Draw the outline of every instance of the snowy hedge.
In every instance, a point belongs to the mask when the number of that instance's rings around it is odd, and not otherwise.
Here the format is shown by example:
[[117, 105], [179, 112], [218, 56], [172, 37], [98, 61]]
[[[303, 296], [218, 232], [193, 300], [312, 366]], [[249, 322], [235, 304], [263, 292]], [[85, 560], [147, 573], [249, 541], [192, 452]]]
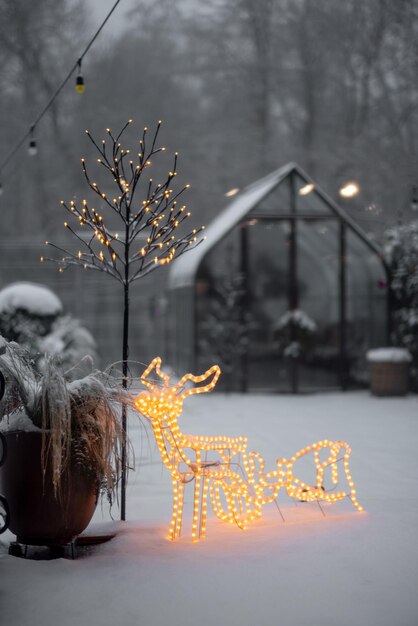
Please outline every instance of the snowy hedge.
[[387, 233], [386, 256], [392, 273], [391, 288], [393, 293], [394, 307], [393, 315], [394, 327], [392, 339], [394, 344], [405, 348], [410, 352], [412, 357], [411, 370], [411, 380], [413, 389], [418, 390], [418, 219], [409, 224], [390, 229]]

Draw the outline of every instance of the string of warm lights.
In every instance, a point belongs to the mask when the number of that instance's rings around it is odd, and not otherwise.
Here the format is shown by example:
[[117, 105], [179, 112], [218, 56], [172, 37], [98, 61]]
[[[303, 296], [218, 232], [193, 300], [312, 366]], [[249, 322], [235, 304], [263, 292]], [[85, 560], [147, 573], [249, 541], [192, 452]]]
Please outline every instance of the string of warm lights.
[[[266, 473], [264, 459], [257, 451], [247, 452], [247, 437], [230, 437], [222, 436], [210, 437], [187, 435], [180, 430], [178, 419], [182, 413], [183, 401], [190, 395], [208, 392], [215, 387], [221, 372], [219, 366], [214, 365], [201, 376], [186, 374], [175, 386], [170, 386], [170, 377], [161, 371], [161, 357], [156, 357], [144, 371], [141, 381], [148, 389], [135, 397], [134, 402], [139, 412], [150, 420], [163, 463], [171, 473], [173, 489], [173, 511], [169, 532], [169, 540], [179, 538], [181, 531], [185, 484], [194, 481], [192, 541], [205, 537], [208, 493], [214, 513], [222, 521], [237, 525], [242, 529], [261, 517], [263, 505], [276, 501], [279, 490], [283, 487], [289, 496], [305, 502], [325, 501], [331, 504], [344, 498], [350, 498], [353, 504], [359, 511], [363, 510], [356, 498], [356, 493], [348, 463], [351, 449], [345, 442], [323, 440], [302, 449], [289, 460], [282, 458], [277, 461], [275, 470]], [[316, 471], [316, 481], [314, 485], [308, 484], [294, 476], [293, 468], [297, 460], [313, 452]], [[331, 468], [331, 479], [334, 486], [338, 483], [338, 463], [342, 460], [349, 491], [327, 491], [324, 486], [324, 473], [327, 468]], [[183, 389], [188, 382], [203, 386]], [[320, 451], [326, 451], [327, 457], [321, 461]], [[208, 459], [209, 452], [216, 453], [216, 459]], [[157, 380], [148, 379], [155, 372]]]
[[[60, 272], [73, 265], [105, 272], [124, 284], [130, 284], [162, 265], [166, 265], [189, 249], [201, 242], [198, 237], [205, 227], [194, 229], [184, 236], [176, 237], [178, 227], [191, 216], [191, 212], [186, 210], [186, 205], [178, 205], [178, 197], [191, 186], [187, 184], [175, 192], [171, 185], [176, 176], [178, 154], [174, 154], [173, 164], [164, 182], [155, 184], [151, 177], [146, 184], [145, 199], [139, 202], [139, 209], [134, 200], [141, 178], [152, 165], [152, 157], [166, 149], [163, 147], [155, 147], [162, 121], [157, 124], [152, 138], [148, 140], [148, 127], [144, 128], [139, 142], [140, 151], [135, 162], [130, 158], [131, 150], [122, 148], [120, 140], [125, 129], [133, 123], [130, 119], [116, 136], [107, 128], [110, 144], [103, 139], [100, 146], [88, 130], [86, 134], [99, 152], [98, 164], [107, 170], [118, 190], [113, 198], [104, 193], [100, 185], [91, 178], [85, 158], [81, 159], [83, 173], [90, 188], [111, 211], [118, 216], [121, 223], [122, 235], [107, 226], [103, 217], [85, 198], [80, 205], [72, 200], [68, 203], [61, 199], [61, 204], [75, 222], [75, 226], [64, 220], [64, 227], [71, 232], [80, 245], [78, 252], [71, 252], [51, 242], [45, 243], [61, 253], [61, 258], [41, 257], [41, 261], [52, 260], [58, 264]], [[144, 238], [139, 246], [134, 242], [141, 234]], [[81, 236], [79, 228], [85, 229], [86, 235]]]
[[77, 71], [75, 90], [80, 94], [84, 93], [85, 89], [84, 78], [81, 73], [81, 66], [84, 58], [94, 43], [121, 0], [117, 0], [97, 30], [75, 62], [52, 96], [38, 115], [27, 131], [16, 144], [2, 162], [0, 166], [0, 195], [3, 190], [1, 182], [2, 172], [22, 146], [25, 143], [29, 140], [28, 149], [29, 156], [35, 156], [37, 153], [37, 144], [35, 136], [35, 130], [39, 123], [51, 107], [75, 72]]

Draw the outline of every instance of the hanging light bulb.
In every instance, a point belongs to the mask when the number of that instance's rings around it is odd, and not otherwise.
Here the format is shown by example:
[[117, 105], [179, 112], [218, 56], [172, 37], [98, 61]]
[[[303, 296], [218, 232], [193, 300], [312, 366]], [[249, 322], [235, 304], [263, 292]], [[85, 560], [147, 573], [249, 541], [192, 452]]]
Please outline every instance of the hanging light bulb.
[[28, 152], [30, 156], [35, 156], [37, 153], [37, 146], [36, 141], [33, 134], [34, 132], [34, 127], [32, 126], [30, 130], [31, 136], [30, 134], [30, 139], [29, 143]]
[[78, 74], [76, 78], [76, 86], [75, 88], [77, 93], [82, 94], [85, 90], [84, 79], [81, 73], [81, 59], [79, 59], [78, 62]]
[[306, 184], [298, 190], [298, 194], [304, 196], [309, 194], [315, 189], [315, 185], [312, 183], [308, 183]]

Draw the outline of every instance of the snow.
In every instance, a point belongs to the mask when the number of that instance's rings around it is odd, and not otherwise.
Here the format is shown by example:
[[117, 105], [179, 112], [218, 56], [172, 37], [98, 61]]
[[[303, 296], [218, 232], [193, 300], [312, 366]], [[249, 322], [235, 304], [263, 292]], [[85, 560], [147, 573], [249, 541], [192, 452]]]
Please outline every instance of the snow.
[[[418, 570], [418, 465], [416, 449], [418, 434], [418, 399], [415, 395], [399, 398], [377, 398], [366, 392], [315, 394], [309, 396], [212, 394], [187, 399], [180, 425], [185, 433], [216, 435], [247, 435], [250, 449], [259, 449], [272, 469], [276, 458], [290, 455], [307, 444], [324, 438], [346, 440], [352, 447], [350, 465], [359, 501], [367, 511], [359, 514], [348, 500], [324, 507], [325, 518], [316, 504], [292, 502], [285, 494], [279, 494], [279, 503], [286, 521], [282, 521], [274, 504], [266, 507], [262, 519], [244, 532], [209, 515], [206, 539], [194, 545], [190, 540], [190, 486], [185, 516], [188, 526], [179, 542], [170, 542], [165, 539], [171, 514], [171, 482], [167, 470], [162, 465], [149, 427], [130, 417], [130, 433], [137, 455], [137, 468], [129, 480], [126, 523], [118, 523], [119, 534], [110, 542], [81, 551], [78, 560], [28, 561], [7, 555], [7, 544], [13, 538], [9, 532], [0, 537], [0, 564], [1, 624], [64, 626], [87, 623], [91, 626], [168, 626], [213, 626], [217, 624], [260, 626], [279, 624], [286, 626], [415, 626], [418, 622], [418, 596], [416, 589]], [[92, 532], [113, 527], [105, 505], [96, 511]]]
[[205, 240], [199, 245], [182, 257], [178, 258], [169, 269], [169, 280], [172, 288], [179, 288], [193, 284], [196, 272], [203, 258], [223, 237], [228, 232], [256, 205], [297, 166], [293, 163], [288, 164], [246, 187], [207, 227], [205, 231]]
[[408, 350], [403, 348], [393, 348], [390, 347], [386, 348], [382, 348], [371, 350], [366, 353], [366, 357], [369, 362], [388, 362], [395, 363], [410, 362], [412, 359], [412, 357]]
[[40, 429], [34, 425], [32, 421], [25, 412], [17, 412], [12, 414], [8, 417], [2, 419], [0, 423], [0, 432], [11, 432], [18, 431], [31, 432], [35, 431], [40, 432]]
[[317, 332], [317, 325], [304, 311], [297, 309], [291, 311], [287, 311], [279, 318], [278, 322], [274, 325], [274, 329], [279, 330], [284, 328], [288, 326], [291, 322], [297, 326], [306, 330], [313, 333]]
[[62, 312], [63, 308], [62, 304], [58, 297], [48, 288], [39, 284], [28, 282], [19, 282], [9, 285], [0, 291], [0, 313], [21, 309], [33, 314], [41, 316], [45, 315], [52, 316], [58, 315]]
[[380, 256], [382, 251], [365, 233], [352, 218], [325, 193], [308, 175], [297, 163], [290, 162], [261, 179], [256, 181], [245, 188], [210, 222], [205, 231], [205, 236], [200, 245], [191, 250], [187, 254], [180, 257], [169, 267], [169, 279], [170, 289], [176, 289], [193, 285], [197, 271], [201, 262], [211, 249], [229, 232], [276, 187], [291, 173], [295, 172], [305, 183], [314, 184], [316, 193], [331, 212], [341, 218], [362, 240]]

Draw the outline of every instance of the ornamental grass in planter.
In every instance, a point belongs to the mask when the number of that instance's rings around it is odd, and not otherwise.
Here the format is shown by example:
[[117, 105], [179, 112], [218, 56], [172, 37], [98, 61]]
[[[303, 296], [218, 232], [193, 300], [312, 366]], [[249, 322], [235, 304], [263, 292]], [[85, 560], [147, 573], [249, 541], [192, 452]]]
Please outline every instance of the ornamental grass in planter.
[[16, 534], [18, 543], [37, 545], [58, 545], [68, 543], [86, 528], [93, 514], [100, 494], [105, 495], [112, 504], [120, 474], [120, 455], [122, 435], [120, 420], [120, 404], [129, 404], [129, 397], [117, 380], [105, 373], [96, 371], [78, 380], [69, 381], [52, 358], [47, 358], [43, 375], [38, 373], [25, 352], [17, 343], [0, 342], [0, 371], [5, 375], [7, 392], [2, 404], [2, 417], [0, 423], [8, 449], [7, 460], [0, 472], [0, 491], [7, 498], [10, 508], [10, 530]]

